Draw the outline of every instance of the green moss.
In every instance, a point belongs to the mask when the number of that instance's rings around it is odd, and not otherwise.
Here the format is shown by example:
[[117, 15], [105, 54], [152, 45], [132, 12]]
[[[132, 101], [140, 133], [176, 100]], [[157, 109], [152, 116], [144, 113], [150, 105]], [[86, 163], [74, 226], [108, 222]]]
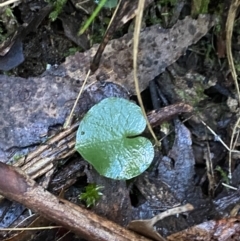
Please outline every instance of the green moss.
[[190, 88], [186, 86], [186, 89], [183, 88], [183, 86], [179, 86], [181, 87], [175, 89], [176, 94], [180, 97], [181, 100], [186, 102], [193, 106], [199, 105], [198, 104], [199, 102], [206, 98], [206, 96], [204, 93], [204, 86], [201, 82], [197, 82], [200, 81], [196, 79], [196, 83], [194, 80], [194, 88]]
[[78, 196], [78, 198], [86, 203], [87, 207], [94, 206], [96, 203], [100, 198], [103, 194], [99, 191], [103, 188], [103, 186], [99, 186], [95, 184], [88, 184], [88, 186], [86, 188], [85, 192], [84, 192]]

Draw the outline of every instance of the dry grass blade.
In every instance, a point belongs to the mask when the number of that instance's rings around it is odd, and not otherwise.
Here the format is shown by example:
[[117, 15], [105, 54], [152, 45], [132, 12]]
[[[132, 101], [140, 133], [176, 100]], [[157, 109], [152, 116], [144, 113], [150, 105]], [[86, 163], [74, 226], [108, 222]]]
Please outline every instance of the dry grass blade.
[[0, 7], [3, 7], [11, 4], [19, 1], [20, 0], [9, 0], [7, 1], [6, 1], [2, 3], [0, 3]]
[[232, 186], [225, 183], [222, 183], [222, 185], [230, 189], [237, 191], [239, 189], [237, 188]]
[[[229, 66], [232, 76], [234, 80], [237, 92], [238, 98], [238, 103], [240, 103], [240, 94], [239, 87], [237, 79], [237, 76], [234, 64], [231, 47], [232, 34], [233, 30], [234, 22], [236, 15], [237, 10], [240, 4], [240, 1], [238, 0], [232, 0], [229, 10], [226, 25], [226, 49]], [[231, 179], [232, 176], [231, 171], [231, 155], [233, 148], [234, 150], [233, 142], [236, 131], [239, 121], [239, 118], [235, 126], [234, 127], [233, 132], [231, 138], [230, 146], [229, 161], [229, 178]]]
[[86, 84], [91, 71], [89, 70], [83, 83], [83, 85], [82, 85], [78, 95], [74, 103], [74, 105], [64, 125], [64, 129], [69, 128], [71, 124], [74, 112], [78, 102], [84, 89]]
[[235, 17], [236, 16], [236, 12], [239, 6], [240, 2], [239, 0], [233, 0], [230, 7], [228, 14], [226, 25], [226, 49], [229, 66], [232, 76], [234, 80], [238, 96], [238, 101], [240, 101], [240, 94], [239, 87], [237, 79], [237, 76], [234, 64], [231, 47], [232, 45], [231, 43], [232, 39], [232, 35]]
[[36, 227], [20, 228], [0, 228], [0, 231], [22, 231], [37, 230], [42, 230], [53, 229], [62, 228], [62, 226], [47, 226], [45, 227]]
[[158, 147], [160, 145], [154, 132], [149, 122], [145, 111], [144, 108], [140, 92], [139, 88], [139, 84], [137, 74], [137, 58], [139, 42], [139, 38], [141, 26], [142, 19], [145, 1], [146, 0], [139, 0], [138, 9], [136, 17], [134, 32], [133, 52], [133, 66], [134, 72], [133, 70], [135, 86], [137, 97], [139, 103], [143, 114], [147, 123], [148, 128], [155, 141], [155, 143]]

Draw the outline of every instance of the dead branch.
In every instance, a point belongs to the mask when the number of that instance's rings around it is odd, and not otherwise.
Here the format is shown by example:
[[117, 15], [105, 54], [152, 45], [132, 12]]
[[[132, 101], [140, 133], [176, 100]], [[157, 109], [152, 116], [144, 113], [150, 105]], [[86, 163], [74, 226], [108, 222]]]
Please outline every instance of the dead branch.
[[78, 235], [88, 240], [95, 241], [95, 240], [100, 241], [150, 241], [146, 238], [128, 230], [89, 211], [83, 208], [65, 200], [57, 197], [45, 190], [33, 180], [19, 169], [0, 162], [0, 193], [10, 200], [16, 201], [37, 212], [44, 217], [71, 230]]

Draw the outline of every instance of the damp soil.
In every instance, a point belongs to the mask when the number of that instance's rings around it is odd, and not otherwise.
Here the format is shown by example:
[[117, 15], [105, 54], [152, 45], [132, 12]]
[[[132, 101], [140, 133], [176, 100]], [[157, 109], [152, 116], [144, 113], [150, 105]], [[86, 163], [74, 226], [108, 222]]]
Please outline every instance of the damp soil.
[[[232, 105], [236, 99], [234, 83], [229, 73], [225, 51], [221, 44], [223, 40], [222, 33], [213, 28], [209, 33], [200, 40], [196, 45], [190, 46], [185, 55], [181, 57], [162, 74], [151, 82], [147, 89], [142, 92], [142, 96], [146, 111], [148, 111], [181, 101], [191, 104], [195, 109], [194, 113], [181, 115], [163, 124], [164, 128], [157, 127], [153, 130], [162, 141], [161, 150], [156, 149], [155, 158], [150, 168], [139, 177], [126, 181], [117, 181], [108, 179], [101, 176], [77, 153], [66, 159], [59, 160], [59, 164], [50, 178], [48, 190], [57, 195], [65, 191], [64, 198], [80, 205], [86, 205], [85, 201], [80, 201], [78, 197], [89, 183], [95, 183], [99, 186], [103, 186], [101, 199], [90, 209], [98, 214], [122, 225], [126, 226], [131, 220], [151, 218], [160, 212], [164, 211], [181, 204], [190, 203], [197, 208], [189, 214], [169, 217], [157, 223], [156, 228], [164, 237], [212, 219], [220, 219], [229, 215], [231, 211], [240, 200], [238, 191], [224, 187], [221, 183], [229, 182], [228, 175], [228, 150], [217, 140], [219, 136], [229, 147], [232, 132], [232, 128], [237, 118], [236, 111]], [[47, 16], [21, 39], [24, 61], [16, 67], [8, 71], [0, 71], [4, 75], [26, 78], [34, 89], [34, 84], [30, 77], [41, 76], [49, 68], [55, 68], [65, 61], [66, 57], [78, 51], [83, 52], [95, 43], [100, 41], [114, 10], [107, 10], [98, 17], [89, 31], [78, 39], [76, 35], [77, 31], [85, 19], [89, 16], [86, 11], [76, 7], [73, 1], [69, 1], [55, 22], [51, 22]], [[146, 11], [145, 16], [145, 25], [149, 26], [157, 21], [165, 27], [171, 28], [172, 21], [176, 21], [189, 14], [191, 3], [183, 4], [180, 12], [169, 4], [164, 5], [164, 9], [158, 7], [159, 1], [154, 1]], [[0, 227], [12, 227], [29, 216], [27, 209], [19, 204], [5, 200], [0, 203]], [[12, 11], [18, 26], [27, 21], [48, 4], [44, 1], [26, 1], [13, 7]], [[61, 228], [56, 230], [37, 232], [30, 238], [24, 240], [57, 240], [65, 235], [65, 240], [84, 240]], [[239, 157], [236, 152], [232, 157], [232, 176], [231, 185], [239, 189]], [[44, 130], [46, 137], [58, 133], [67, 112], [60, 116], [56, 114], [59, 120], [52, 123], [51, 128]], [[237, 31], [233, 36], [233, 52], [237, 62], [239, 47]], [[114, 38], [131, 31], [132, 21], [115, 33]], [[26, 145], [30, 151], [41, 144], [39, 140], [31, 142], [32, 138]], [[0, 240], [7, 238], [12, 234], [0, 232]], [[171, 11], [169, 19], [160, 14], [165, 10]], [[47, 177], [38, 177], [38, 182], [43, 184]], [[86, 102], [85, 111], [91, 107], [93, 103]], [[100, 95], [114, 87], [105, 87]], [[224, 15], [221, 20], [223, 27], [226, 20]], [[63, 99], [66, 91], [63, 84], [62, 89]], [[23, 92], [23, 99], [28, 97], [28, 92]], [[13, 146], [10, 151], [14, 153], [18, 149]], [[214, 135], [208, 127], [215, 131], [218, 136]], [[130, 96], [132, 100], [136, 101], [136, 96]], [[45, 225], [51, 225], [48, 221], [44, 220]], [[48, 98], [54, 104], [53, 96]], [[31, 219], [23, 225], [30, 225]], [[96, 102], [100, 100], [103, 96], [96, 98]], [[238, 147], [238, 141], [236, 137], [236, 150]], [[69, 110], [73, 101], [67, 106]], [[41, 141], [46, 141], [45, 135]], [[209, 164], [212, 168], [209, 174]], [[76, 90], [79, 83], [75, 83]]]

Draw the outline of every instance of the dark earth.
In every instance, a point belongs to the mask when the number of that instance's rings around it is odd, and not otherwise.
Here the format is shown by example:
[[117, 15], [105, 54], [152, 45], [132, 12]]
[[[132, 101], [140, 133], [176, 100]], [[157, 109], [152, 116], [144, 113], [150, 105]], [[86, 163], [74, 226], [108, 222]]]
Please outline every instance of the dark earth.
[[[229, 148], [231, 136], [235, 135], [235, 143], [234, 150], [238, 150], [238, 135], [233, 133], [233, 128], [238, 118], [237, 94], [233, 79], [229, 71], [225, 47], [225, 25], [230, 1], [210, 1], [207, 13], [211, 14], [211, 18], [206, 17], [206, 30], [201, 29], [203, 24], [189, 25], [188, 31], [194, 37], [180, 50], [174, 48], [167, 51], [177, 55], [170, 60], [163, 61], [159, 68], [157, 61], [162, 58], [155, 51], [155, 46], [138, 51], [145, 56], [151, 51], [150, 57], [142, 64], [152, 71], [144, 72], [144, 79], [150, 78], [140, 86], [146, 112], [180, 102], [190, 104], [195, 111], [177, 116], [154, 128], [155, 133], [161, 141], [161, 149], [155, 147], [155, 157], [149, 169], [139, 176], [128, 181], [117, 181], [102, 177], [78, 154], [74, 152], [71, 146], [61, 154], [53, 154], [52, 172], [39, 173], [24, 165], [27, 154], [48, 143], [49, 138], [60, 133], [65, 120], [69, 114], [84, 77], [87, 61], [93, 58], [97, 47], [90, 49], [95, 43], [100, 43], [114, 10], [106, 9], [99, 14], [85, 34], [78, 37], [77, 33], [80, 27], [97, 5], [92, 0], [86, 5], [82, 5], [77, 1], [67, 1], [62, 11], [55, 21], [51, 21], [48, 16], [54, 9], [43, 0], [18, 3], [11, 6], [11, 17], [1, 14], [0, 35], [3, 43], [7, 34], [18, 33], [10, 37], [10, 52], [6, 55], [6, 45], [0, 45], [0, 99], [2, 103], [0, 123], [1, 132], [0, 151], [1, 160], [19, 166], [51, 192], [79, 205], [86, 206], [84, 201], [79, 200], [78, 195], [84, 192], [86, 186], [91, 182], [103, 187], [101, 198], [90, 209], [96, 213], [126, 227], [132, 220], [149, 219], [161, 212], [177, 206], [189, 203], [196, 207], [193, 211], [165, 218], [156, 224], [156, 230], [164, 237], [210, 220], [220, 220], [234, 216], [238, 222], [239, 184], [239, 152], [233, 152], [231, 158], [231, 169], [232, 179], [228, 179], [229, 169], [229, 152], [218, 139], [220, 138]], [[121, 65], [111, 60], [113, 54], [127, 48], [132, 36], [133, 21], [131, 20], [113, 33], [112, 39], [117, 39], [125, 35], [120, 42], [113, 42], [102, 57], [99, 69], [90, 79], [89, 87], [83, 94], [75, 112], [74, 121], [76, 122], [95, 104], [106, 97], [115, 96], [137, 101], [133, 84], [129, 80], [132, 72], [132, 64], [123, 52], [114, 58], [123, 58]], [[180, 25], [184, 25], [187, 16], [197, 19], [196, 7], [193, 1], [151, 1], [144, 13], [143, 29], [153, 29], [155, 24], [160, 24], [162, 28], [159, 35], [175, 29], [179, 30], [175, 46], [184, 42], [179, 36], [187, 36], [184, 26], [181, 31]], [[2, 198], [0, 202], [0, 228], [14, 227], [29, 216], [29, 211], [21, 205]], [[63, 228], [49, 230], [25, 232], [16, 235], [15, 240], [64, 240], [84, 240]], [[232, 48], [236, 70], [239, 71], [239, 33], [237, 20], [233, 31]], [[53, 226], [50, 222], [42, 218], [31, 217], [23, 222], [21, 227], [27, 227], [33, 222], [38, 226]], [[203, 236], [201, 240], [235, 240], [239, 233], [239, 227], [236, 232], [224, 239]], [[11, 240], [12, 233], [0, 231], [0, 240]], [[197, 240], [198, 232], [193, 230], [193, 238], [188, 240]], [[111, 67], [115, 72], [114, 79], [108, 71]], [[69, 144], [74, 138], [73, 134], [65, 143]], [[226, 183], [236, 189], [225, 187], [221, 183]], [[147, 131], [143, 134], [151, 139], [151, 135]], [[154, 65], [158, 67], [158, 75], [154, 68], [150, 68]], [[10, 27], [9, 18], [14, 22]], [[146, 45], [142, 39], [142, 49]], [[24, 27], [24, 23], [28, 23], [28, 27]], [[209, 128], [218, 134], [213, 134]], [[50, 144], [57, 146], [58, 142]]]

